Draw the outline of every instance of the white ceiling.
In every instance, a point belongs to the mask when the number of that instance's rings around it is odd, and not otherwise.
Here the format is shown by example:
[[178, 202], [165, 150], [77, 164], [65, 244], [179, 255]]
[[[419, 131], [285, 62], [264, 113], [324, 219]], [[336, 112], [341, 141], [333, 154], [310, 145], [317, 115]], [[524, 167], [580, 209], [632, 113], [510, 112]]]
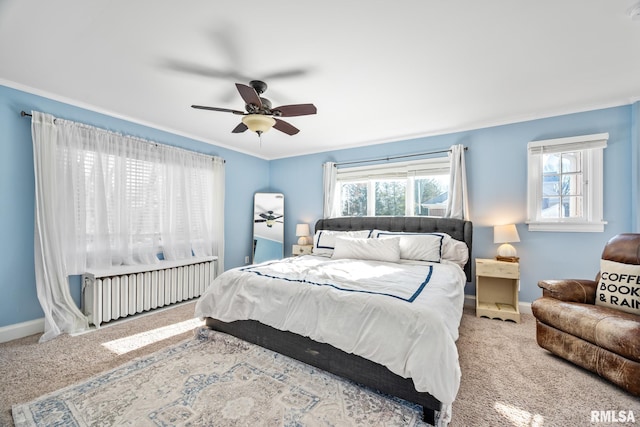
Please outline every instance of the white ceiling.
[[[40, 1], [0, 0], [0, 83], [93, 110], [269, 159], [451, 132], [630, 103], [640, 99], [640, 19], [632, 21], [629, 12], [638, 0], [388, 0], [261, 1], [77, 0]], [[240, 117], [232, 114], [191, 109], [193, 103], [241, 110], [245, 107], [233, 83], [265, 78], [270, 87], [264, 95], [276, 105], [314, 102], [319, 114], [285, 119], [302, 130], [294, 137], [272, 130], [262, 136], [262, 145], [254, 133], [231, 134]], [[177, 65], [200, 67], [205, 75], [180, 72]], [[286, 78], [274, 74], [288, 72], [295, 74]]]

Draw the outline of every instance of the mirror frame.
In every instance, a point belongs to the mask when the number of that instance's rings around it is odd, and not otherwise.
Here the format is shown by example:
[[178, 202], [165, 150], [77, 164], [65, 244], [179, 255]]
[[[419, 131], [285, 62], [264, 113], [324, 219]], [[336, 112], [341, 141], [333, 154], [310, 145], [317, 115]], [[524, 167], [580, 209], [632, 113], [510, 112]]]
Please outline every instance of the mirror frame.
[[254, 194], [253, 235], [252, 262], [257, 263], [277, 259], [282, 259], [284, 256], [284, 222], [285, 218], [284, 211], [284, 195], [281, 193], [267, 193], [259, 192]]

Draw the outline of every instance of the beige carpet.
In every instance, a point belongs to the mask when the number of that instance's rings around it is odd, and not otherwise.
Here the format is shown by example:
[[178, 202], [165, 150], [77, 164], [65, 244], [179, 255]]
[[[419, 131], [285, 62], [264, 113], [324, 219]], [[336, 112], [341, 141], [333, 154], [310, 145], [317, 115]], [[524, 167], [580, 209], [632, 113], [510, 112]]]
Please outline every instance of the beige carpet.
[[[463, 382], [454, 406], [451, 426], [576, 426], [591, 425], [640, 426], [640, 399], [633, 397], [605, 381], [550, 354], [536, 345], [534, 318], [526, 314], [520, 324], [474, 317], [473, 310], [465, 309], [458, 343]], [[192, 319], [194, 303], [187, 303], [171, 309], [120, 322], [93, 332], [73, 337], [63, 336], [43, 344], [37, 344], [38, 335], [0, 344], [0, 426], [12, 426], [11, 408], [13, 404], [25, 402], [118, 366], [132, 359], [151, 353], [192, 336], [193, 326], [200, 322]], [[602, 411], [633, 411], [636, 423], [591, 424], [591, 410]]]
[[23, 427], [67, 425], [81, 427], [104, 426], [126, 426], [145, 427], [170, 426], [194, 427], [207, 426], [223, 427], [258, 426], [311, 426], [425, 427], [419, 407], [375, 392], [303, 363], [223, 333], [200, 327], [195, 337], [149, 355], [27, 403], [13, 406], [13, 415], [16, 426]]

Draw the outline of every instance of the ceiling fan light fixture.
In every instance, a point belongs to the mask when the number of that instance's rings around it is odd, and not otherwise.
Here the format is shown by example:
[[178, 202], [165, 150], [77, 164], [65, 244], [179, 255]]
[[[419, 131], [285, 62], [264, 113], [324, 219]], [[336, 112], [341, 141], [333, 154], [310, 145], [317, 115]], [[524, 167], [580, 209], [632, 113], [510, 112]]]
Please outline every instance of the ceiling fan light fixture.
[[248, 114], [242, 118], [242, 122], [246, 125], [248, 129], [260, 135], [265, 132], [272, 128], [276, 123], [275, 119], [269, 116], [264, 115], [260, 114]]

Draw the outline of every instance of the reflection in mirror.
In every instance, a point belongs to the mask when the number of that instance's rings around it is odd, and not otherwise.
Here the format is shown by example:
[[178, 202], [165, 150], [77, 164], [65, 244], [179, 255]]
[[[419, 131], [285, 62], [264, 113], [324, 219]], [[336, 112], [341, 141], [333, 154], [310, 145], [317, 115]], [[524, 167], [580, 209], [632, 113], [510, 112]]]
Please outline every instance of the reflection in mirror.
[[258, 263], [270, 260], [283, 258], [284, 254], [284, 196], [280, 193], [256, 193], [254, 196], [254, 214], [253, 237], [253, 262]]

